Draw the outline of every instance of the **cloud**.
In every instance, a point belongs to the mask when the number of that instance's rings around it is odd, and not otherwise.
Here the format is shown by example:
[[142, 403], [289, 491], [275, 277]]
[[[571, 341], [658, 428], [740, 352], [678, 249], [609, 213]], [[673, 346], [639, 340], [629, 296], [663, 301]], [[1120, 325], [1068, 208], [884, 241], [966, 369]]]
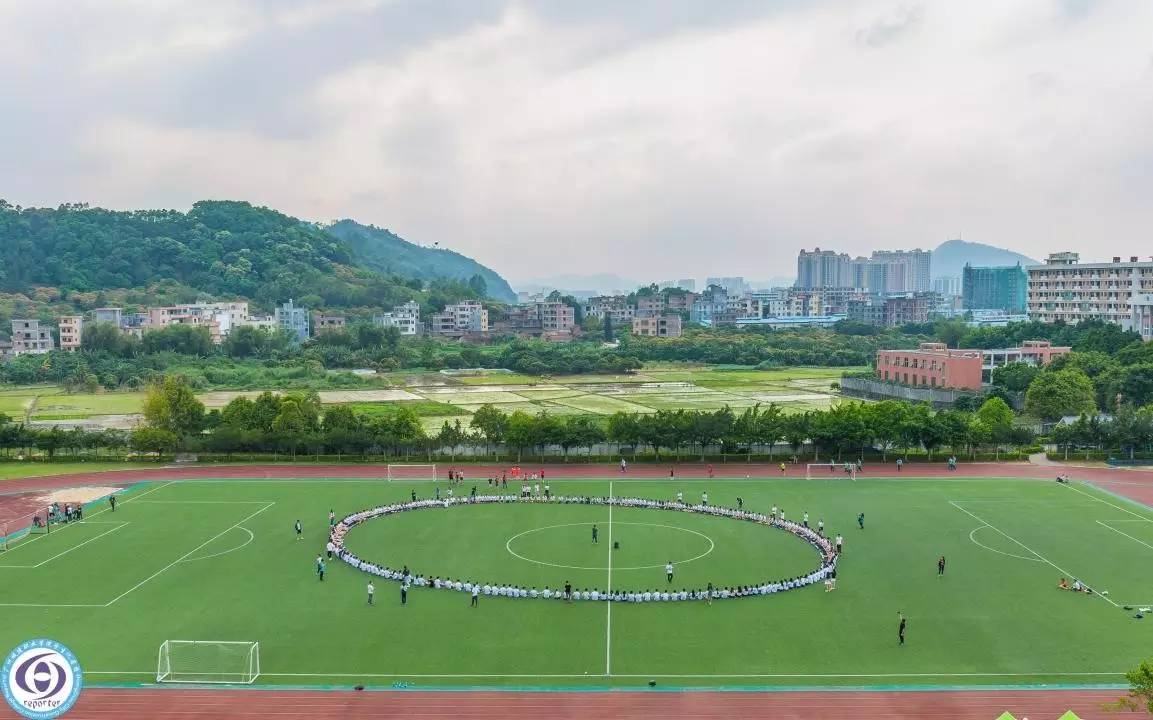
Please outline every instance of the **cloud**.
[[[352, 217], [391, 228], [416, 241], [454, 247], [518, 278], [616, 268], [630, 276], [788, 275], [800, 246], [834, 247], [857, 255], [874, 247], [931, 246], [962, 229], [967, 237], [1037, 255], [1068, 247], [1089, 256], [1137, 253], [1141, 228], [1149, 225], [1151, 74], [1153, 4], [1099, 1], [1073, 19], [1053, 0], [905, 4], [872, 0], [628, 4], [488, 0], [390, 1], [293, 2], [143, 2], [109, 11], [103, 3], [33, 6], [0, 2], [12, 18], [0, 27], [0, 59], [0, 91], [12, 100], [0, 118], [2, 136], [21, 138], [0, 155], [0, 181], [9, 200], [27, 205], [82, 201], [119, 207], [185, 207], [206, 196], [251, 199], [312, 220]], [[86, 32], [103, 15], [108, 34]]]
[[923, 5], [918, 4], [911, 6], [901, 6], [893, 13], [876, 20], [867, 28], [857, 31], [857, 41], [871, 47], [878, 47], [888, 44], [917, 29], [923, 21], [925, 10]]

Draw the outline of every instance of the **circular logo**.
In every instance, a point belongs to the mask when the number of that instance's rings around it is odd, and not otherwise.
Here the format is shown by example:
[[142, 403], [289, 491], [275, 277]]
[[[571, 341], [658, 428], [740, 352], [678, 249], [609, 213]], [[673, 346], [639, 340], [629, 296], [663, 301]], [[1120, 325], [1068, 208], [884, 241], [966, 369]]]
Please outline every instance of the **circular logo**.
[[80, 693], [83, 682], [83, 675], [77, 658], [65, 645], [49, 639], [36, 639], [22, 643], [9, 653], [0, 671], [0, 682], [5, 700], [17, 713], [30, 720], [49, 720], [59, 717], [73, 707]]

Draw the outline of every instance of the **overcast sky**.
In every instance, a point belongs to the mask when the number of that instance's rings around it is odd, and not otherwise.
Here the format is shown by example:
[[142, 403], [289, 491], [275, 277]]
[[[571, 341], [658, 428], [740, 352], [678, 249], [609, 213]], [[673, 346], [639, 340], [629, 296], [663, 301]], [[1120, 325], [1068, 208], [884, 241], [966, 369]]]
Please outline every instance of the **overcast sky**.
[[187, 207], [198, 198], [244, 199], [316, 221], [348, 217], [389, 228], [415, 242], [453, 247], [518, 280], [568, 273], [615, 272], [642, 280], [711, 275], [791, 276], [802, 245], [865, 253], [873, 247], [931, 247], [957, 235], [1038, 256], [1068, 248], [1094, 259], [1153, 252], [1153, 2], [1146, 0], [560, 0], [509, 2], [502, 0], [0, 0], [0, 196], [23, 206], [83, 202], [115, 208]]

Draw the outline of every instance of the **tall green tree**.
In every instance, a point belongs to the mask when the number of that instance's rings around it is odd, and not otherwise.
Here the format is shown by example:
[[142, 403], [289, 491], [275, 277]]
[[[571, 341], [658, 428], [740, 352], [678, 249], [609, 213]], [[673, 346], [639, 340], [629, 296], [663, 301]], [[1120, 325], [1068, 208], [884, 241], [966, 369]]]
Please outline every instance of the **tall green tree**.
[[1042, 372], [1030, 384], [1025, 396], [1025, 411], [1032, 416], [1049, 421], [1054, 421], [1069, 415], [1078, 415], [1096, 410], [1095, 392], [1093, 384], [1085, 374], [1077, 370], [1064, 370], [1055, 372]]
[[150, 427], [170, 432], [178, 436], [184, 436], [200, 432], [203, 426], [205, 410], [204, 405], [195, 396], [185, 380], [182, 376], [170, 375], [149, 387], [143, 406], [144, 419]]

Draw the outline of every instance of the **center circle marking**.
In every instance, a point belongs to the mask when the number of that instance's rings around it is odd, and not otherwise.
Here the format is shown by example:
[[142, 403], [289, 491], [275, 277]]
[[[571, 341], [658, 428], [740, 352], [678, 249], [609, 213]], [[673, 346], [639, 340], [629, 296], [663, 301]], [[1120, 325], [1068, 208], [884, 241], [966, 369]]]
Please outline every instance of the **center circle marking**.
[[[539, 565], [566, 569], [606, 571], [610, 568], [606, 566], [579, 566], [543, 561], [521, 555], [512, 549], [513, 542], [522, 537], [534, 533], [564, 527], [589, 526], [600, 523], [586, 522], [578, 522], [545, 526], [527, 530], [510, 537], [506, 543], [506, 549], [510, 554], [519, 559]], [[709, 548], [705, 552], [690, 558], [673, 562], [672, 565], [681, 565], [703, 558], [712, 553], [715, 548], [715, 542], [708, 536], [703, 533], [685, 528], [655, 523], [614, 521], [611, 525], [648, 526], [676, 530], [696, 535], [705, 539], [709, 544]], [[664, 564], [625, 567], [614, 565], [612, 569], [620, 571], [665, 568]]]

